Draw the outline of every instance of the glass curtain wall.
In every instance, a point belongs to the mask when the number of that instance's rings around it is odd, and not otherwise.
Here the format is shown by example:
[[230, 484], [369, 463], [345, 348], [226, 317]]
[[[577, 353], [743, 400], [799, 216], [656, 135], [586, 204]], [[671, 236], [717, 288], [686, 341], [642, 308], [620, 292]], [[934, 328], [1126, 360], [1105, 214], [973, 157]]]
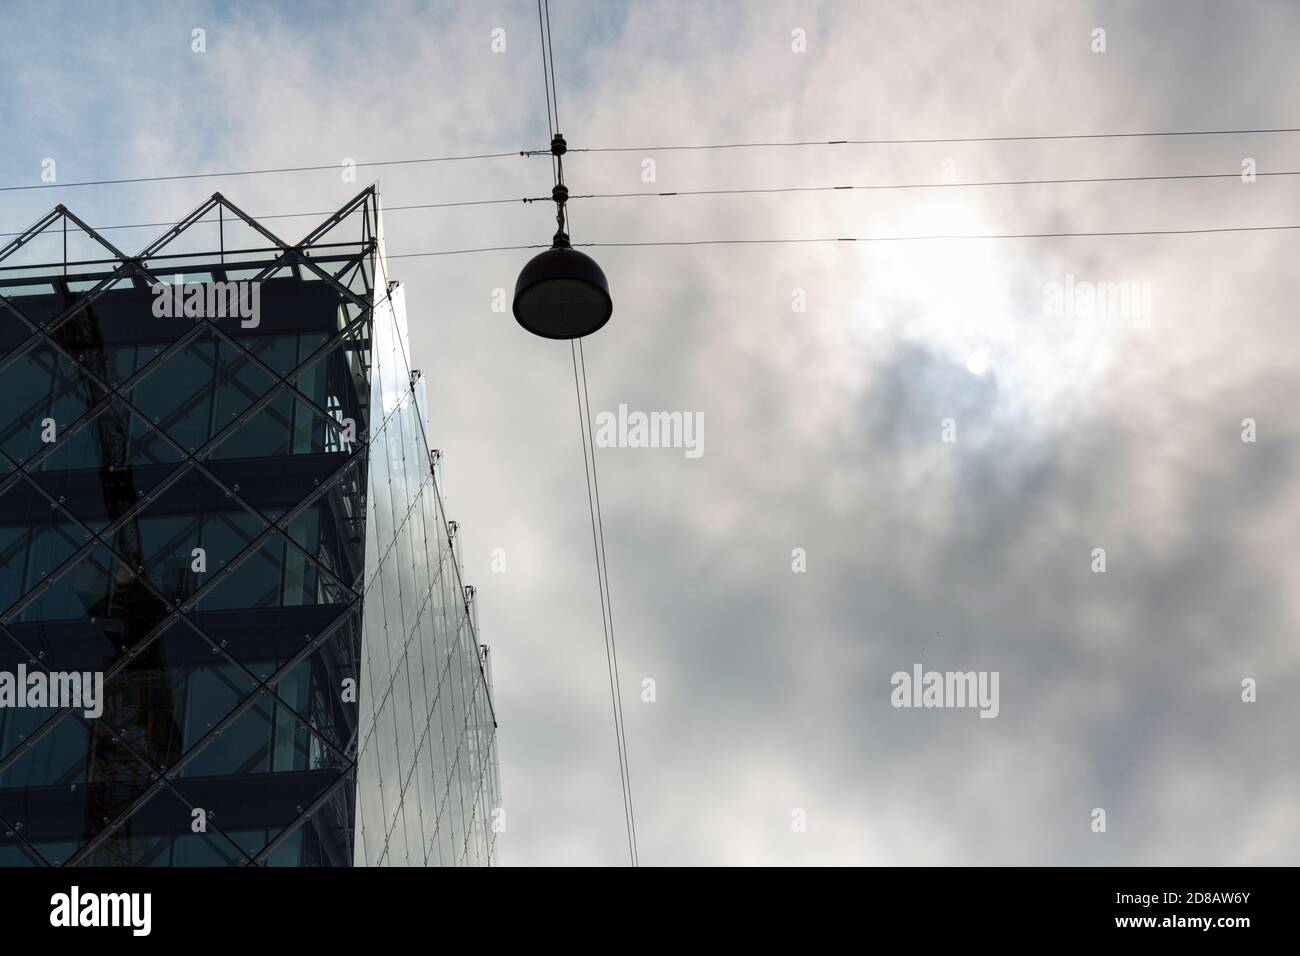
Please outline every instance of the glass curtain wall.
[[[489, 862], [497, 783], [489, 686], [432, 471], [420, 377], [410, 371], [401, 291], [383, 276], [377, 192], [372, 186], [293, 247], [282, 242], [217, 195], [138, 257], [126, 257], [69, 212], [58, 209], [0, 252], [0, 865], [442, 865]], [[248, 317], [158, 317], [156, 286], [257, 282], [260, 314]], [[54, 706], [27, 691], [71, 673], [103, 675], [99, 714]]]

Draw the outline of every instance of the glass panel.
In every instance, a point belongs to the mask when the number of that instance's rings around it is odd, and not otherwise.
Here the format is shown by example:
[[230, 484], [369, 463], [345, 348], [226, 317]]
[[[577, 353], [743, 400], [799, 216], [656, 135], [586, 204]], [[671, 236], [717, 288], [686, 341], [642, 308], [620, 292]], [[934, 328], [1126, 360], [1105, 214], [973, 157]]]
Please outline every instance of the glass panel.
[[294, 659], [319, 636], [337, 626], [350, 627], [354, 614], [349, 608], [332, 605], [299, 606], [246, 609], [237, 608], [190, 611], [188, 617], [201, 632], [228, 656], [246, 668], [259, 680], [270, 680], [285, 664]]
[[[15, 350], [32, 340], [35, 334], [32, 328], [0, 299], [0, 360], [2, 360]], [[0, 294], [6, 289], [0, 285]]]
[[438, 795], [436, 791], [429, 736], [427, 732], [421, 743], [417, 759], [416, 775], [413, 782], [414, 788], [418, 793], [422, 814], [422, 823], [426, 852], [434, 855], [435, 859], [430, 861], [430, 865], [437, 865], [436, 856], [436, 837], [438, 806]]
[[413, 638], [408, 647], [408, 663], [411, 688], [411, 708], [415, 730], [417, 737], [423, 735], [428, 719], [432, 689], [426, 676], [427, 670], [426, 658], [429, 654], [426, 639], [430, 631], [429, 612], [427, 604], [417, 621]]
[[390, 694], [382, 700], [376, 718], [375, 743], [378, 748], [381, 787], [383, 796], [384, 820], [383, 832], [387, 836], [399, 810], [402, 779], [396, 756], [396, 726], [394, 718], [393, 698]]
[[396, 724], [398, 765], [401, 769], [404, 783], [406, 777], [414, 763], [416, 739], [411, 711], [411, 696], [407, 657], [403, 655], [393, 681], [394, 715]]
[[408, 521], [409, 525], [411, 552], [410, 556], [415, 579], [415, 598], [417, 605], [423, 605], [432, 580], [427, 559], [427, 545], [423, 506], [423, 498], [428, 490], [419, 490], [413, 503]]
[[281, 701], [287, 704], [320, 735], [341, 750], [346, 748], [356, 728], [356, 708], [342, 702], [344, 678], [356, 678], [352, 633], [349, 628], [339, 628], [308, 656], [287, 670], [270, 685]]
[[0, 815], [23, 831], [27, 839], [43, 844], [43, 855], [52, 865], [62, 865], [89, 838], [113, 821], [157, 781], [157, 775], [100, 721], [88, 724], [75, 712], [52, 724], [52, 729], [31, 742], [20, 757], [0, 774]]
[[445, 867], [451, 867], [457, 864], [451, 822], [445, 813], [439, 818], [438, 840], [441, 865]]
[[387, 687], [389, 668], [387, 653], [387, 642], [384, 632], [382, 589], [372, 588], [363, 603], [362, 657], [365, 680], [364, 692], [359, 697], [363, 735], [369, 733], [373, 715]]
[[404, 441], [402, 452], [405, 473], [409, 483], [409, 493], [412, 499], [428, 474], [429, 453], [425, 443], [423, 429], [418, 417], [418, 412], [413, 392], [407, 398], [400, 412], [403, 425], [403, 437]]
[[0, 867], [25, 867], [44, 866], [43, 861], [36, 850], [28, 848], [8, 824], [0, 825]]
[[71, 568], [61, 572], [49, 587], [18, 613], [17, 620], [21, 622], [57, 621], [107, 617], [117, 619], [121, 626], [124, 639], [141, 637], [153, 629], [167, 614], [167, 606], [149, 591], [139, 576], [102, 545], [97, 545]]
[[366, 402], [369, 398], [368, 369], [363, 360], [369, 349], [370, 323], [363, 320], [341, 336], [337, 342], [313, 356], [306, 348], [300, 353], [304, 364], [301, 370], [291, 377], [291, 381], [299, 391], [340, 420], [351, 417], [356, 424], [356, 434], [365, 434], [366, 416]]
[[186, 753], [204, 741], [218, 724], [258, 687], [243, 670], [223, 657], [213, 654], [207, 662], [196, 661], [177, 678], [183, 681], [183, 709], [179, 711], [182, 734], [182, 752]]
[[408, 866], [423, 866], [425, 857], [422, 833], [419, 817], [419, 807], [408, 791], [408, 796], [403, 805], [403, 818], [408, 856]]
[[127, 823], [120, 827], [82, 861], [85, 866], [240, 866], [246, 858], [230, 840], [214, 829], [204, 833], [192, 833], [192, 811], [171, 789], [163, 788], [151, 796], [142, 806], [135, 810]]
[[[280, 456], [337, 454], [341, 456], [351, 451], [353, 446], [344, 440], [343, 430], [337, 422], [314, 409], [290, 388], [281, 386], [272, 400], [247, 416], [247, 420], [222, 437], [203, 457], [215, 459], [260, 458]], [[338, 468], [338, 461], [329, 470]]]
[[54, 505], [26, 480], [19, 476], [11, 480], [0, 492], [0, 607], [7, 608], [23, 595], [40, 584], [86, 541], [87, 535], [66, 512]]
[[399, 527], [404, 523], [411, 504], [411, 498], [408, 490], [406, 469], [402, 455], [404, 423], [400, 414], [391, 417], [384, 430], [385, 442], [392, 499], [394, 527]]
[[120, 284], [61, 321], [52, 331], [52, 336], [71, 355], [96, 376], [117, 386], [143, 368], [169, 345], [193, 329], [193, 321], [182, 317], [161, 319], [152, 315], [155, 297], [150, 288]]
[[242, 608], [283, 607], [309, 605], [347, 604], [351, 598], [343, 588], [322, 572], [317, 564], [290, 545], [280, 533], [274, 531], [251, 554], [239, 561], [197, 599], [194, 609], [201, 612]]
[[105, 396], [104, 390], [74, 363], [44, 342], [37, 341], [5, 365], [2, 376], [4, 401], [0, 403], [0, 450], [21, 464], [76, 422]]
[[[0, 293], [6, 309], [25, 318], [32, 325], [48, 326], [51, 321], [66, 311], [75, 299], [67, 290], [63, 277], [46, 275], [33, 277], [34, 281], [13, 286], [0, 286]], [[5, 267], [16, 264], [11, 256], [5, 259]], [[26, 248], [34, 250], [35, 244], [29, 241]]]
[[246, 548], [266, 526], [262, 520], [243, 508], [199, 470], [191, 468], [170, 484], [114, 533], [115, 550], [146, 570], [146, 576], [165, 597], [173, 601], [183, 600], [208, 581]]
[[412, 557], [411, 523], [408, 519], [399, 528], [392, 555], [396, 570], [402, 599], [403, 617], [403, 626], [401, 638], [404, 645], [415, 625], [415, 615], [423, 603], [424, 595], [417, 587]]
[[[391, 548], [382, 561], [380, 569], [380, 576], [382, 580], [386, 627], [385, 631], [390, 668], [394, 667], [404, 652], [404, 617], [396, 564], [397, 564], [396, 550]], [[384, 686], [388, 681], [391, 671], [384, 674]]]
[[130, 660], [103, 685], [102, 715], [104, 723], [115, 731], [114, 749], [106, 755], [97, 755], [92, 763], [91, 778], [111, 775], [125, 760], [124, 753], [132, 752], [158, 769], [165, 770], [179, 758], [185, 746], [183, 722], [189, 670], [187, 663], [196, 659], [204, 662], [208, 649], [186, 625], [172, 623]]
[[[292, 371], [300, 360], [300, 340], [309, 337], [296, 334], [283, 334], [252, 337], [239, 337], [240, 344], [251, 351], [258, 359], [278, 374], [285, 375]], [[318, 338], [321, 343], [327, 338], [322, 334], [318, 336], [309, 336], [313, 341]], [[310, 354], [309, 347], [305, 354]]]
[[[60, 708], [50, 707], [0, 707], [0, 761], [5, 758], [16, 749], [24, 745], [35, 731], [60, 712]], [[29, 650], [22, 647], [0, 628], [0, 669], [9, 674], [17, 674], [20, 664], [30, 673], [45, 669]]]
[[364, 582], [364, 567], [361, 543], [364, 532], [364, 471], [359, 462], [354, 462], [330, 481], [325, 491], [318, 494], [313, 501], [295, 516], [282, 524], [288, 536], [344, 581], [360, 592]]
[[273, 520], [297, 507], [320, 488], [340, 475], [354, 446], [346, 441], [344, 431], [330, 418], [312, 409], [285, 386], [274, 397], [219, 439], [210, 450], [201, 455], [210, 470], [225, 483], [239, 486], [240, 494]]
[[397, 816], [389, 835], [387, 848], [388, 866], [403, 867], [410, 865], [408, 854], [407, 840], [402, 809], [399, 807]]
[[275, 696], [264, 690], [256, 692], [257, 701], [232, 721], [210, 736], [184, 764], [180, 772], [182, 777], [196, 777], [329, 769], [338, 763], [335, 754], [305, 725], [294, 718]]
[[383, 823], [383, 799], [380, 790], [380, 773], [378, 759], [378, 745], [375, 738], [370, 738], [363, 749], [359, 761], [359, 781], [357, 794], [358, 816], [366, 832], [365, 856], [364, 860], [367, 865], [376, 865], [385, 845], [385, 835]]
[[382, 431], [372, 440], [368, 457], [369, 479], [370, 518], [371, 526], [367, 528], [367, 536], [373, 535], [377, 546], [378, 554], [383, 555], [387, 550], [395, 530], [390, 483], [389, 463], [385, 443], [385, 436]]
[[132, 387], [131, 401], [140, 411], [184, 448], [193, 453], [222, 429], [233, 422], [274, 384], [274, 380], [245, 353], [204, 328], [177, 351], [161, 359]]
[[97, 531], [127, 512], [148, 492], [172, 472], [182, 456], [180, 452], [121, 401], [115, 400], [63, 439], [49, 454], [42, 458], [31, 473], [32, 479], [50, 494], [60, 499], [69, 511]]
[[176, 787], [186, 801], [206, 810], [214, 823], [250, 856], [259, 852], [284, 829], [297, 824], [312, 803], [346, 778], [347, 763], [304, 725], [286, 716], [271, 694], [263, 693], [257, 702], [227, 726], [182, 767]]

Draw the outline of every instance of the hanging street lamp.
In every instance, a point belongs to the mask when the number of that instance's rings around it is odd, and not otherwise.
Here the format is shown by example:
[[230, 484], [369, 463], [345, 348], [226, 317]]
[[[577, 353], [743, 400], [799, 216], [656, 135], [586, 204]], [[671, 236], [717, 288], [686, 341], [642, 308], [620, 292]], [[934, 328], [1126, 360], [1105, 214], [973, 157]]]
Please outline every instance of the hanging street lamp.
[[551, 152], [556, 158], [557, 178], [552, 195], [557, 207], [557, 228], [552, 247], [531, 259], [522, 269], [517, 280], [513, 301], [513, 313], [518, 323], [529, 332], [548, 339], [578, 339], [594, 333], [605, 325], [612, 315], [612, 302], [606, 277], [598, 264], [584, 253], [572, 248], [566, 229], [565, 212], [569, 192], [563, 182], [562, 159], [566, 146], [563, 136], [557, 133], [552, 139]]

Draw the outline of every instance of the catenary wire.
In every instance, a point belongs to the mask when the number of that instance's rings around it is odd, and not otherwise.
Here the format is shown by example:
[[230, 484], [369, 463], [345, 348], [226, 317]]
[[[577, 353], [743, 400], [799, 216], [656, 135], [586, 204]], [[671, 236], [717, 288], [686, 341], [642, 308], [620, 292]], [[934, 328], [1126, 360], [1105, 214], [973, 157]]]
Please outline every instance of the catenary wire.
[[[1176, 229], [987, 234], [938, 234], [907, 236], [823, 237], [635, 241], [605, 241], [574, 243], [574, 247], [659, 247], [713, 245], [752, 245], [889, 242], [969, 240], [991, 240], [1196, 235], [1300, 230], [1300, 223], [1274, 225]], [[387, 259], [430, 257], [500, 251], [513, 251], [550, 248], [543, 244], [532, 244], [387, 254]]]
[[[1166, 131], [1141, 131], [1109, 133], [1046, 134], [973, 137], [850, 139], [689, 144], [664, 144], [652, 146], [604, 146], [570, 147], [567, 152], [605, 153], [620, 152], [653, 152], [691, 150], [717, 150], [751, 148], [780, 148], [849, 145], [907, 145], [1087, 140], [1103, 139], [1285, 134], [1300, 132], [1300, 127]], [[331, 170], [339, 170], [339, 163], [320, 164], [197, 173], [169, 174], [60, 183], [13, 184], [0, 187], [0, 192], [129, 184]], [[526, 157], [551, 154], [547, 148], [362, 162], [354, 165], [361, 168], [493, 159], [518, 156]]]
[[1252, 129], [1161, 131], [1144, 131], [1109, 133], [1050, 134], [967, 137], [899, 138], [774, 141], [696, 144], [667, 144], [650, 146], [574, 147], [570, 152], [650, 152], [755, 148], [781, 148], [844, 145], [914, 145], [1084, 140], [1133, 138], [1180, 137], [1298, 133], [1300, 128], [1256, 128]]
[[[338, 171], [341, 167], [339, 163], [231, 171], [147, 176], [62, 183], [57, 182], [0, 186], [0, 192], [45, 189], [127, 184], [245, 176], [330, 170]], [[521, 155], [520, 151], [503, 152], [363, 162], [354, 164], [356, 168], [436, 163], [501, 158]]]
[[[433, 209], [511, 204], [526, 204], [545, 200], [549, 201], [550, 197], [521, 197], [517, 198], [458, 201], [447, 202], [392, 205], [383, 206], [381, 212], [386, 213], [393, 211]], [[143, 228], [169, 228], [181, 224], [177, 221], [121, 224], [94, 227], [96, 232]], [[330, 210], [321, 212], [302, 212], [252, 216], [257, 221], [299, 218], [321, 218], [333, 215], [338, 210]], [[192, 224], [194, 226], [218, 224], [216, 220], [203, 219]], [[25, 234], [21, 232], [0, 232], [0, 237], [15, 237]]]
[[[916, 189], [973, 188], [1041, 185], [1100, 184], [1135, 182], [1229, 180], [1240, 179], [1240, 172], [1219, 173], [1158, 174], [1131, 176], [1086, 177], [948, 182], [859, 184], [802, 186], [740, 187], [661, 191], [636, 191], [569, 195], [568, 200], [602, 200], [636, 198], [657, 198], [814, 193], [823, 192], [908, 190]], [[392, 205], [383, 207], [383, 212], [551, 202], [551, 196], [509, 198]], [[175, 226], [177, 222], [147, 222], [96, 227], [96, 231], [104, 231], [143, 228], [165, 228]], [[259, 220], [322, 217], [332, 215], [334, 210], [314, 212], [283, 213], [252, 217]], [[1300, 170], [1258, 171], [1256, 177], [1300, 177]], [[0, 232], [0, 237], [17, 237], [23, 232]], [[210, 224], [205, 220], [194, 225]]]
[[624, 241], [606, 241], [574, 244], [576, 246], [631, 247], [768, 244], [830, 243], [973, 240], [991, 240], [1181, 235], [1293, 230], [1300, 229], [1300, 224], [1281, 225], [1169, 229], [986, 234], [934, 234], [907, 236], [775, 238]]
[[[993, 240], [1158, 236], [1220, 234], [1300, 230], [1300, 224], [1176, 229], [999, 234], [938, 234], [907, 236], [819, 237], [634, 241], [606, 241], [575, 243], [574, 247], [661, 247], [707, 245], [759, 245], [971, 240]], [[413, 252], [386, 253], [385, 259], [425, 258], [495, 252], [537, 250], [551, 248], [548, 244], [534, 243]]]
[[[1219, 179], [1241, 179], [1241, 172], [1222, 173], [1160, 174], [1129, 176], [1089, 177], [948, 182], [898, 183], [761, 187], [742, 187], [665, 191], [634, 191], [617, 193], [572, 194], [569, 199], [661, 198], [665, 197], [768, 194], [846, 191], [879, 191], [942, 188], [969, 188], [1038, 185], [1090, 184], [1133, 182], [1214, 180]], [[1255, 172], [1255, 176], [1283, 177], [1300, 176], [1300, 170]]]
[[[760, 245], [972, 240], [1000, 240], [1066, 238], [1125, 237], [1220, 234], [1300, 230], [1300, 223], [1275, 225], [1176, 229], [1000, 234], [938, 234], [907, 236], [843, 237], [819, 237], [635, 241], [606, 241], [575, 243], [574, 247], [639, 247], [643, 248], [706, 245]], [[548, 249], [551, 245], [534, 243], [413, 252], [386, 253], [385, 259], [425, 258], [497, 252]]]

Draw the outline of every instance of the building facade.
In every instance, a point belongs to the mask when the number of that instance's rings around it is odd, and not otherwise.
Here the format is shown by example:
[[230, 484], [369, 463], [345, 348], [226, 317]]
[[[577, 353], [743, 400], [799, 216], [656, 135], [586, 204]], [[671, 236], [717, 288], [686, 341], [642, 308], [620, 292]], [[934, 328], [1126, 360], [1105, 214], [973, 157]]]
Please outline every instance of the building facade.
[[135, 256], [127, 256], [61, 205], [0, 251], [0, 865], [401, 865], [484, 865], [492, 862], [499, 789], [490, 669], [439, 490], [438, 454], [430, 449], [424, 378], [411, 367], [404, 290], [387, 276], [377, 189], [370, 187], [292, 246], [217, 194]]

